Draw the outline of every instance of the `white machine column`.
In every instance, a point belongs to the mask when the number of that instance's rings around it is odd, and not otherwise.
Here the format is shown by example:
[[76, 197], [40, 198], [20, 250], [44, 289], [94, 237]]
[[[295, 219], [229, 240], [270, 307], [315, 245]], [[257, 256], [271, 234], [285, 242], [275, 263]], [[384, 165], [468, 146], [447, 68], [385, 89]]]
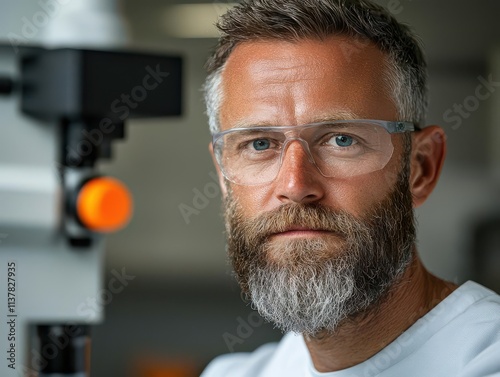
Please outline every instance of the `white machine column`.
[[22, 47], [17, 52], [9, 45], [0, 46], [0, 345], [0, 377], [88, 377], [89, 365], [90, 325], [100, 322], [104, 316], [101, 303], [103, 267], [104, 234], [126, 225], [132, 211], [131, 198], [124, 185], [114, 178], [104, 177], [96, 170], [96, 160], [112, 156], [112, 140], [125, 138], [125, 122], [130, 117], [142, 118], [181, 115], [182, 60], [178, 57], [120, 51], [108, 51], [68, 48]]

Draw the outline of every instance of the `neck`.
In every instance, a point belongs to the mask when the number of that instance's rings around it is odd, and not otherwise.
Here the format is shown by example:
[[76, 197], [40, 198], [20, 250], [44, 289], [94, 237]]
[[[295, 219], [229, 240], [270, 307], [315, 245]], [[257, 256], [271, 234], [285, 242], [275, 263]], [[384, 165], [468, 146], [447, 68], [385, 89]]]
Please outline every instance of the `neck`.
[[405, 273], [387, 294], [382, 303], [367, 311], [343, 322], [334, 333], [322, 334], [313, 338], [304, 336], [306, 344], [309, 350], [315, 368], [320, 372], [331, 372], [347, 368], [363, 362], [384, 348], [457, 288], [455, 284], [444, 281], [434, 276], [427, 271], [416, 255]]

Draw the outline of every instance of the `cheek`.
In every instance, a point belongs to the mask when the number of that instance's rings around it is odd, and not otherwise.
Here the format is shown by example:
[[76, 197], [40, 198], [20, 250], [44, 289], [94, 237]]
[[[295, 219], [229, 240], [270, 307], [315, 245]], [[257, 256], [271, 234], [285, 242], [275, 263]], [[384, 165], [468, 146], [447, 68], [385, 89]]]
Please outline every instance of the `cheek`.
[[[397, 181], [401, 163], [399, 159], [393, 158], [385, 168], [375, 172], [347, 179], [322, 178], [321, 184], [325, 194], [319, 203], [320, 204], [335, 210], [344, 210], [361, 219], [369, 208], [385, 199], [393, 189]], [[259, 186], [246, 186], [230, 184], [231, 190], [233, 197], [239, 204], [247, 217], [254, 217], [262, 213], [273, 210], [283, 204], [275, 194], [274, 186], [271, 184]]]
[[271, 210], [272, 196], [272, 191], [269, 186], [247, 186], [230, 184], [232, 195], [234, 199], [241, 207], [247, 217], [253, 217], [258, 214]]
[[363, 218], [367, 210], [377, 203], [385, 199], [396, 182], [396, 178], [388, 179], [389, 177], [382, 171], [377, 172], [340, 181], [334, 179], [329, 186], [323, 204], [333, 209], [346, 211], [356, 217]]
[[326, 188], [327, 192], [325, 204], [334, 209], [339, 209], [344, 210], [359, 218], [363, 217], [367, 210], [385, 199], [393, 190], [398, 180], [401, 167], [401, 160], [393, 157], [383, 169], [364, 175], [342, 180], [331, 179], [328, 187]]
[[[324, 179], [323, 184], [325, 194], [320, 203], [318, 203], [335, 210], [344, 210], [357, 217], [363, 217], [367, 210], [377, 203], [385, 199], [394, 186], [397, 180], [397, 172], [387, 167], [385, 169], [365, 175], [344, 180], [334, 179]], [[283, 204], [274, 194], [272, 185], [260, 186], [250, 186], [232, 185], [231, 189], [233, 197], [240, 205], [245, 214], [249, 217], [253, 217], [265, 212], [273, 210]]]

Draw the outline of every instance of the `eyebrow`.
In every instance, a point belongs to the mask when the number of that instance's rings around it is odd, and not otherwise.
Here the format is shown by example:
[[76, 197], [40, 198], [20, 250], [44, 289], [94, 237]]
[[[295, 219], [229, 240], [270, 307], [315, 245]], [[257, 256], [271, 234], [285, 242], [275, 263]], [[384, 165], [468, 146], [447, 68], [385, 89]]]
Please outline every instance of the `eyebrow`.
[[[309, 122], [303, 124], [321, 123], [332, 121], [345, 120], [363, 119], [354, 113], [348, 110], [336, 110], [330, 114], [326, 114], [320, 115], [314, 118]], [[247, 123], [246, 121], [240, 121], [235, 124], [232, 128], [249, 128], [268, 127], [272, 127], [289, 126], [291, 125], [277, 124], [267, 121]], [[303, 125], [300, 124], [296, 126]]]
[[348, 110], [338, 110], [340, 111], [336, 111], [331, 114], [325, 114], [313, 119], [310, 123], [319, 123], [331, 121], [346, 120], [348, 120], [363, 119], [363, 118]]

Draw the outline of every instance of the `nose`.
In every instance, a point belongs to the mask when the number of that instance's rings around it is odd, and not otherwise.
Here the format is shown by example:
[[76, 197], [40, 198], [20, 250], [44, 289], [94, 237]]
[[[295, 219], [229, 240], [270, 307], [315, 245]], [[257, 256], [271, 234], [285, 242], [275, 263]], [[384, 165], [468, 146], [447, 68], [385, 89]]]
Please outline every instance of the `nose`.
[[290, 203], [292, 202], [305, 204], [315, 202], [323, 198], [324, 194], [323, 180], [325, 179], [320, 173], [312, 160], [312, 158], [307, 150], [307, 145], [302, 145], [306, 143], [298, 140], [292, 140], [289, 144], [284, 146], [281, 167], [275, 182], [275, 195], [282, 203]]

